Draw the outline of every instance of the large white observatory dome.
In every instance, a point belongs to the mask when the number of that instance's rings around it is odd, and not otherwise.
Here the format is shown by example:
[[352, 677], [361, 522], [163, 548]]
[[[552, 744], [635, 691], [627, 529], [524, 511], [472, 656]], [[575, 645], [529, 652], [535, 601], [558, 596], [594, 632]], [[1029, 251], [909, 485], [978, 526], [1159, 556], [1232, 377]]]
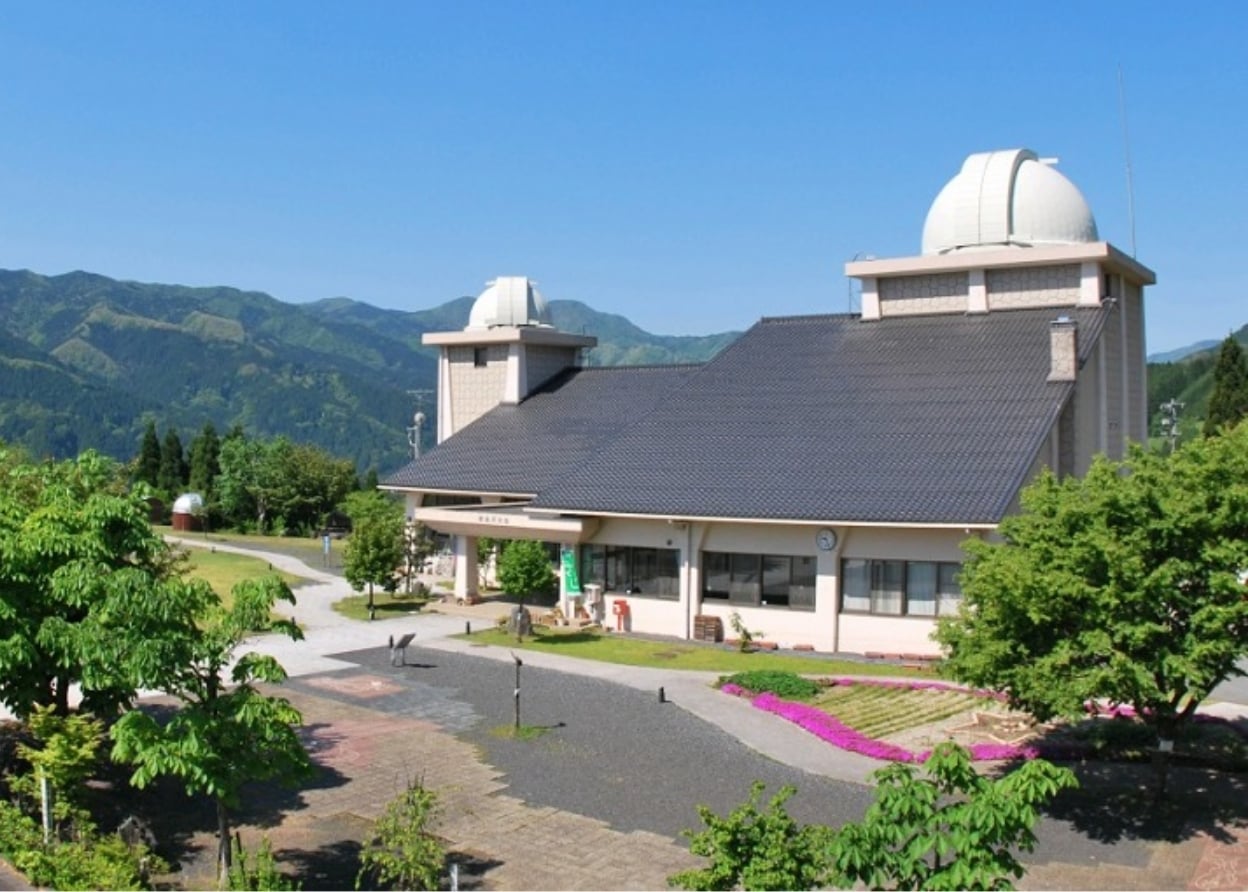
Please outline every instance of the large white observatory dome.
[[526, 276], [498, 277], [490, 283], [476, 300], [471, 310], [467, 329], [486, 329], [501, 326], [550, 326], [549, 312], [545, 301], [533, 283]]
[[922, 253], [928, 255], [989, 248], [1020, 247], [1096, 242], [1098, 237], [1095, 220], [1081, 192], [1049, 162], [1041, 160], [1027, 148], [972, 154], [965, 160], [959, 173], [945, 185], [930, 207], [923, 230]]

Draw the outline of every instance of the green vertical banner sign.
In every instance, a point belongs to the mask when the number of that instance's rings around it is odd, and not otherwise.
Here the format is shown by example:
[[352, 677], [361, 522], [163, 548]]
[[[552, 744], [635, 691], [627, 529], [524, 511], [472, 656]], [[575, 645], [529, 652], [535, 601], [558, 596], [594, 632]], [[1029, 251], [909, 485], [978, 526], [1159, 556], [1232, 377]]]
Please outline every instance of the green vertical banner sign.
[[575, 548], [564, 545], [561, 549], [561, 557], [562, 571], [565, 591], [570, 594], [578, 594], [582, 592], [576, 558]]

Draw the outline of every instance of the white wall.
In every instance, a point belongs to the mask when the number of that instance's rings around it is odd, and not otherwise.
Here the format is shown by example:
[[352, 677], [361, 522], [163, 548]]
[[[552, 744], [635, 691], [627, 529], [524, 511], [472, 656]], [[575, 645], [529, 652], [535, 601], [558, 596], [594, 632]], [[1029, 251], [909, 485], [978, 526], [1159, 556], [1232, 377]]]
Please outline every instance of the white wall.
[[[937, 654], [936, 644], [929, 639], [935, 621], [919, 618], [839, 615], [839, 571], [842, 558], [902, 559], [960, 562], [964, 556], [959, 544], [970, 535], [962, 529], [835, 528], [839, 539], [836, 551], [819, 552], [814, 538], [821, 525], [790, 525], [714, 522], [672, 523], [634, 519], [606, 519], [592, 543], [678, 549], [682, 556], [682, 596], [678, 602], [612, 592], [605, 595], [606, 624], [615, 629], [616, 623], [612, 610], [614, 600], [628, 601], [631, 631], [686, 638], [692, 635], [692, 618], [698, 614], [720, 616], [727, 637], [734, 637], [729, 618], [736, 611], [749, 630], [762, 633], [760, 638], [788, 649], [801, 644], [822, 652]], [[744, 607], [719, 601], [701, 602], [700, 554], [707, 551], [817, 556], [816, 608], [812, 611], [782, 608]]]

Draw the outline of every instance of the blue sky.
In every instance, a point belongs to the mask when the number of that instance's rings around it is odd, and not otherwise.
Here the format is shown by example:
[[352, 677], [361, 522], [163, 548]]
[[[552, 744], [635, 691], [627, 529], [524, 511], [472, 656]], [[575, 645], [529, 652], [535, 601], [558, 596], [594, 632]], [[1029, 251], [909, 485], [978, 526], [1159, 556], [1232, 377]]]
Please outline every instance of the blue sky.
[[901, 256], [917, 253], [926, 207], [969, 152], [1024, 146], [1051, 157], [1088, 198], [1104, 238], [1131, 252], [1118, 69], [1123, 70], [1135, 192], [1137, 258], [1159, 273], [1147, 307], [1150, 352], [1224, 335], [1248, 322], [1244, 152], [1248, 102], [1248, 4], [653, 2], [575, 2], [9, 3], [0, 8], [0, 266], [54, 274], [80, 268], [124, 279], [255, 289], [293, 303], [340, 295], [394, 309], [421, 309], [479, 290], [495, 275], [530, 275], [549, 299], [577, 299], [662, 334], [701, 334], [746, 327], [761, 316], [844, 311], [849, 293], [842, 265], [854, 255]]

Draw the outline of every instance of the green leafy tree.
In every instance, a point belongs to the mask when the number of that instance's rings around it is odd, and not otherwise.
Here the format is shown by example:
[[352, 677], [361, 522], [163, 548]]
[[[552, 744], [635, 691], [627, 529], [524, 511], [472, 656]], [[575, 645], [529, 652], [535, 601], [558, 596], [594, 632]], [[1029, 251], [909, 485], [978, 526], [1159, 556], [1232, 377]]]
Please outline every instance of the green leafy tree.
[[1203, 432], [1206, 437], [1215, 434], [1223, 428], [1235, 425], [1248, 414], [1248, 359], [1237, 340], [1229, 335], [1222, 343], [1213, 373], [1213, 389], [1209, 402]]
[[206, 501], [212, 502], [215, 492], [215, 481], [220, 472], [220, 440], [212, 423], [207, 421], [199, 434], [191, 443], [189, 449], [189, 474], [188, 483], [190, 490], [200, 493]]
[[160, 464], [157, 482], [157, 488], [171, 497], [177, 496], [184, 487], [187, 477], [187, 468], [181, 441], [175, 428], [169, 427], [161, 444], [160, 455]]
[[[1084, 478], [1059, 481], [1047, 472], [1021, 493], [1022, 511], [1000, 523], [1001, 542], [969, 541], [961, 581], [965, 601], [959, 615], [940, 621], [936, 636], [947, 652], [946, 671], [963, 682], [1004, 691], [1012, 703], [1045, 720], [1056, 715], [1078, 717], [1094, 699], [1129, 705], [1165, 741], [1171, 741], [1217, 684], [1240, 673], [1235, 664], [1248, 653], [1248, 602], [1239, 575], [1248, 565], [1248, 425], [1239, 425], [1222, 436], [1195, 440], [1171, 455], [1149, 455], [1136, 447], [1123, 463], [1099, 458]], [[1165, 756], [1159, 755], [1158, 792], [1165, 791]]]
[[324, 450], [308, 444], [293, 444], [285, 457], [287, 463], [283, 471], [293, 481], [287, 502], [278, 507], [290, 527], [303, 530], [311, 530], [322, 525], [326, 516], [341, 504], [346, 496], [355, 489], [356, 473], [354, 464], [349, 460], [337, 458]]
[[70, 687], [80, 685], [85, 710], [109, 713], [132, 698], [136, 689], [128, 667], [159, 645], [170, 606], [179, 593], [169, 588], [176, 567], [168, 547], [147, 522], [146, 487], [128, 488], [121, 466], [90, 451], [71, 461], [32, 464], [0, 448], [0, 702], [21, 717], [29, 716], [39, 704], [54, 707], [60, 715], [68, 714]]
[[284, 475], [290, 444], [283, 438], [266, 441], [252, 439], [244, 436], [228, 436], [222, 443], [219, 457], [218, 496], [221, 507], [228, 520], [237, 525], [244, 525], [253, 520], [257, 531], [266, 532], [270, 521], [287, 499], [291, 481]]
[[533, 540], [512, 540], [505, 545], [498, 559], [498, 581], [504, 591], [519, 597], [522, 603], [527, 596], [551, 594], [557, 587], [557, 578], [545, 549], [540, 542]]
[[977, 774], [967, 751], [951, 741], [939, 744], [922, 767], [926, 777], [919, 777], [914, 766], [897, 762], [875, 773], [876, 797], [862, 821], [841, 826], [832, 837], [828, 853], [831, 881], [840, 888], [863, 884], [870, 888], [925, 889], [1006, 889], [1025, 872], [1013, 853], [1034, 849], [1037, 810], [1063, 789], [1078, 786], [1072, 771], [1035, 759], [995, 780]]
[[874, 773], [876, 799], [860, 822], [850, 822], [835, 830], [819, 825], [798, 826], [783, 807], [795, 788], [785, 785], [762, 812], [756, 807], [764, 785], [754, 782], [748, 801], [721, 818], [702, 805], [697, 808], [706, 830], [683, 833], [691, 839], [691, 852], [709, 858], [708, 866], [676, 874], [667, 880], [671, 886], [693, 890], [763, 890], [864, 887], [875, 889], [1005, 889], [1025, 872], [1013, 853], [1034, 848], [1037, 811], [1063, 789], [1078, 786], [1073, 773], [1041, 760], [1030, 761], [996, 780], [978, 775], [967, 751], [950, 740], [937, 746], [922, 767], [925, 778], [913, 766], [896, 762]]
[[374, 489], [357, 491], [347, 494], [342, 502], [342, 509], [354, 524], [366, 519], [375, 517], [403, 519], [403, 505], [390, 495]]
[[756, 781], [752, 786], [748, 800], [722, 818], [703, 805], [696, 807], [705, 829], [696, 833], [685, 829], [682, 834], [690, 839], [690, 852], [710, 859], [708, 866], [679, 873], [668, 878], [669, 886], [689, 890], [805, 890], [817, 887], [826, 871], [826, 846], [832, 831], [819, 825], [799, 826], [785, 811], [784, 804], [797, 790], [786, 784], [771, 800], [764, 811], [757, 808], [765, 784]]
[[347, 510], [352, 519], [353, 529], [345, 548], [343, 560], [343, 573], [349, 584], [358, 592], [367, 587], [370, 618], [374, 610], [374, 585], [380, 585], [386, 592], [394, 592], [398, 584], [397, 570], [403, 565], [406, 551], [404, 519], [401, 506], [375, 491], [355, 493], [347, 499]]
[[238, 807], [243, 786], [250, 781], [276, 780], [293, 784], [311, 774], [310, 760], [294, 729], [303, 721], [299, 711], [284, 698], [264, 694], [256, 685], [280, 683], [287, 676], [277, 659], [251, 652], [236, 657], [235, 650], [254, 632], [278, 632], [298, 641], [303, 636], [292, 620], [273, 619], [270, 611], [277, 600], [295, 602], [289, 588], [276, 576], [243, 581], [233, 588], [234, 604], [227, 610], [203, 580], [182, 583], [190, 596], [177, 602], [183, 611], [182, 636], [165, 636], [163, 656], [142, 666], [139, 681], [178, 699], [182, 707], [163, 725], [141, 709], [128, 712], [111, 728], [113, 759], [133, 766], [131, 782], [141, 789], [163, 774], [181, 779], [189, 795], [209, 795], [216, 803], [218, 829], [218, 862], [221, 881], [226, 883], [231, 863], [230, 811]]
[[221, 444], [218, 483], [218, 501], [228, 520], [236, 524], [254, 523], [258, 530], [265, 532], [277, 521], [288, 527], [310, 529], [319, 526], [323, 517], [337, 506], [354, 487], [355, 473], [353, 465], [348, 461], [334, 458], [316, 447], [294, 444], [284, 437], [262, 440], [229, 436]]
[[149, 420], [145, 427], [138, 455], [136, 459], [135, 480], [144, 482], [154, 488], [158, 488], [158, 484], [161, 465], [161, 447], [154, 421]]
[[390, 802], [374, 826], [371, 837], [361, 854], [361, 866], [355, 882], [359, 890], [367, 880], [373, 889], [384, 885], [391, 888], [430, 890], [438, 889], [446, 858], [444, 845], [429, 829], [437, 814], [437, 796], [418, 782], [412, 782], [400, 796]]

